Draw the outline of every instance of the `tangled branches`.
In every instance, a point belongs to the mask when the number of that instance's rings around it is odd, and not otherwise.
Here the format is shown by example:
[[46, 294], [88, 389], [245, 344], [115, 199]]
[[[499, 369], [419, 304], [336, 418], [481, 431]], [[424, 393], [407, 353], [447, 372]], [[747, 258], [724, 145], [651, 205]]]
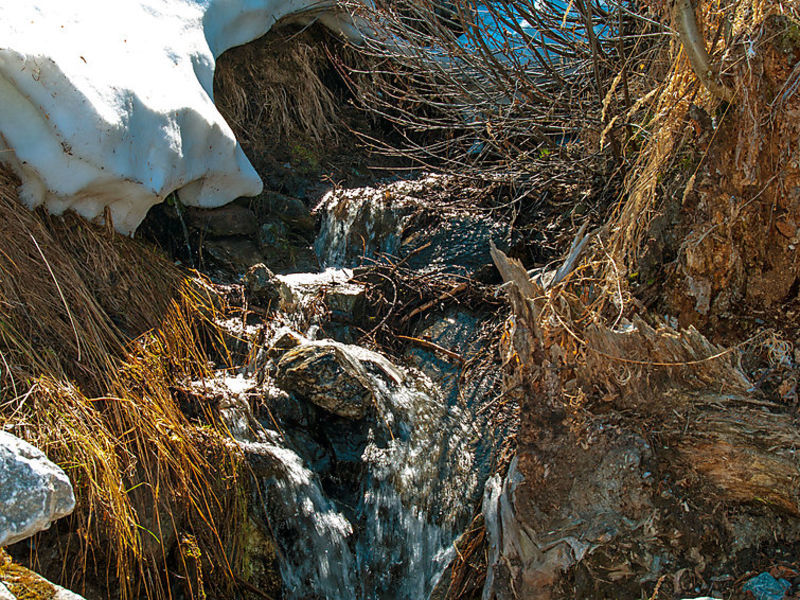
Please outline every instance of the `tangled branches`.
[[370, 10], [361, 6], [357, 12], [371, 31], [360, 51], [370, 58], [371, 70], [351, 70], [345, 74], [361, 105], [382, 116], [395, 126], [400, 143], [386, 143], [367, 137], [372, 147], [410, 159], [411, 163], [483, 180], [512, 182], [518, 200], [554, 184], [565, 186], [586, 182], [624, 167], [628, 153], [642, 139], [635, 123], [636, 100], [653, 86], [653, 72], [641, 68], [668, 37], [668, 31], [631, 0], [575, 0], [568, 5], [558, 0], [515, 0], [504, 2], [421, 0], [378, 1]]

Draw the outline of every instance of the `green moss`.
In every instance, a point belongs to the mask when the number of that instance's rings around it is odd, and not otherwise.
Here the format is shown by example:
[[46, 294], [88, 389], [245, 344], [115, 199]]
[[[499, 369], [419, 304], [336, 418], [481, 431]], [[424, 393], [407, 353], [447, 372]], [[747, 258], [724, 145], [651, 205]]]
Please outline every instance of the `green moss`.
[[241, 547], [243, 551], [243, 559], [241, 563], [241, 578], [249, 583], [270, 594], [278, 594], [283, 586], [279, 571], [276, 548], [273, 541], [269, 538], [253, 519], [249, 518], [242, 529]]
[[790, 53], [794, 52], [800, 49], [800, 23], [787, 19], [783, 33], [780, 38], [779, 47], [783, 52]]
[[293, 167], [302, 175], [308, 175], [318, 173], [321, 167], [319, 157], [316, 151], [307, 145], [299, 141], [297, 141], [290, 144], [289, 149], [291, 158], [290, 161]]

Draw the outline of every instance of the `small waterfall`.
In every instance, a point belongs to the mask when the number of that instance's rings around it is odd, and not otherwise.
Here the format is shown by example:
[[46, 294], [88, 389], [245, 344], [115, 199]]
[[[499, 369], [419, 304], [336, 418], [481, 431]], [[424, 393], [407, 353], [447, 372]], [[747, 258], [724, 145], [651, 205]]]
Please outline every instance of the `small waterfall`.
[[[308, 398], [289, 396], [285, 416], [279, 416], [281, 433], [270, 432], [269, 455], [278, 463], [273, 476], [262, 482], [266, 501], [265, 513], [280, 550], [281, 571], [287, 600], [427, 600], [455, 553], [454, 542], [467, 526], [482, 495], [482, 487], [495, 458], [491, 444], [479, 430], [479, 395], [461, 403], [456, 384], [438, 382], [448, 369], [440, 364], [433, 371], [395, 365], [382, 355], [354, 345], [315, 339], [317, 327], [311, 324], [307, 338], [293, 333], [296, 344], [327, 349], [325, 356], [336, 356], [355, 373], [344, 385], [355, 379], [370, 391], [366, 418], [328, 412], [337, 402], [337, 389], [329, 387], [331, 396]], [[322, 273], [280, 276], [298, 303], [293, 314], [280, 316], [281, 322], [301, 328], [310, 326], [301, 306], [327, 293], [324, 287], [341, 285], [353, 275], [348, 269], [365, 256], [397, 252], [403, 227], [411, 213], [406, 198], [431, 181], [400, 182], [378, 189], [331, 192], [323, 201], [322, 227], [314, 248], [326, 270]], [[315, 362], [319, 369], [337, 369], [329, 362]], [[271, 360], [279, 361], [288, 344]], [[304, 371], [302, 382], [315, 377]], [[279, 426], [274, 417], [265, 427]], [[339, 376], [331, 376], [327, 381], [345, 381]]]
[[[335, 344], [364, 366], [371, 376], [376, 408], [374, 418], [364, 420], [365, 442], [357, 469], [362, 473], [360, 487], [348, 498], [330, 496], [296, 451], [275, 445], [269, 452], [282, 465], [266, 484], [267, 514], [282, 552], [282, 574], [289, 599], [325, 598], [332, 600], [425, 600], [452, 557], [454, 541], [467, 524], [472, 507], [465, 500], [479, 483], [473, 473], [470, 432], [464, 412], [443, 402], [436, 387], [421, 373], [395, 366], [380, 355], [358, 347]], [[292, 431], [283, 431], [289, 439]]]
[[464, 485], [472, 468], [471, 458], [466, 449], [468, 442], [459, 423], [463, 414], [445, 407], [438, 392], [426, 378], [417, 374], [414, 386], [404, 385], [391, 389], [378, 377], [375, 382], [381, 393], [388, 426], [393, 429], [393, 438], [383, 447], [373, 441], [366, 447], [363, 458], [369, 469], [363, 485], [363, 497], [359, 509], [363, 531], [356, 545], [361, 577], [362, 597], [366, 599], [397, 600], [426, 599], [451, 557], [452, 543], [466, 524], [469, 509], [463, 501]]
[[322, 266], [355, 266], [361, 257], [371, 258], [377, 253], [395, 254], [397, 250], [404, 217], [399, 205], [395, 205], [385, 191], [372, 188], [355, 190], [339, 190], [328, 193], [323, 199], [319, 207], [323, 214], [320, 232], [315, 243], [315, 251]]
[[325, 496], [313, 472], [304, 466], [301, 458], [293, 451], [284, 447], [265, 444], [267, 451], [283, 468], [264, 484], [270, 523], [282, 550], [281, 574], [290, 598], [302, 599], [319, 597], [331, 600], [353, 600], [352, 591], [355, 587], [355, 560], [348, 546], [348, 538], [354, 533], [351, 524]]
[[415, 180], [400, 180], [374, 188], [334, 190], [324, 196], [317, 209], [322, 215], [321, 229], [314, 245], [320, 264], [324, 267], [355, 267], [361, 258], [374, 258], [377, 253], [396, 255], [400, 247], [403, 229], [414, 211], [426, 204], [420, 198], [430, 195], [431, 191], [443, 186], [449, 181], [447, 177], [429, 174]]

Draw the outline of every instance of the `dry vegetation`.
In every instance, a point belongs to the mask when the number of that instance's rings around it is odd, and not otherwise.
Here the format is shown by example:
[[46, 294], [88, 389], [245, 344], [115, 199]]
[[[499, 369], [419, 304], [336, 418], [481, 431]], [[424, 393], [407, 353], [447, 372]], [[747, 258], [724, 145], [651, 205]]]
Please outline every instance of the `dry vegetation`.
[[[442, 20], [440, 2], [391, 3], [374, 21], [389, 24], [391, 39], [372, 43], [365, 50], [382, 68], [357, 74], [350, 80], [361, 102], [406, 131], [406, 143], [400, 147], [373, 145], [442, 171], [505, 186], [502, 197], [484, 205], [496, 211], [501, 198], [520, 223], [559, 187], [573, 198], [571, 238], [585, 222], [588, 241], [564, 280], [549, 288], [531, 280], [519, 264], [497, 262], [512, 290], [515, 319], [509, 322], [506, 357], [509, 390], [517, 390], [520, 404], [519, 466], [527, 482], [517, 490], [519, 518], [542, 547], [557, 536], [574, 535], [565, 507], [589, 523], [647, 522], [648, 526], [605, 541], [581, 525], [579, 539], [590, 543], [593, 555], [578, 566], [552, 548], [531, 555], [507, 557], [506, 581], [525, 597], [639, 597], [650, 557], [670, 547], [676, 570], [693, 569], [695, 583], [726, 568], [737, 569], [736, 552], [748, 548], [770, 559], [781, 545], [798, 541], [793, 518], [800, 514], [794, 449], [799, 442], [795, 419], [797, 356], [792, 353], [798, 279], [797, 117], [800, 46], [800, 16], [792, 4], [755, 0], [702, 2], [694, 8], [697, 32], [687, 32], [681, 16], [664, 3], [571, 3], [568, 15], [558, 3], [517, 1], [488, 8], [491, 18], [511, 30], [494, 43], [483, 29], [471, 27], [478, 4], [462, 2]], [[685, 500], [650, 500], [647, 485], [606, 470], [609, 458], [636, 444], [645, 435], [650, 469], [662, 478], [658, 492]], [[485, 551], [476, 528], [455, 565], [454, 587], [475, 578]], [[655, 598], [683, 592], [679, 574], [672, 585], [644, 586]], [[600, 491], [611, 480], [629, 493], [619, 505]], [[534, 51], [534, 59], [524, 65], [508, 56], [521, 46]], [[573, 211], [580, 198], [594, 205], [587, 213]], [[524, 17], [537, 33], [521, 30], [519, 17]], [[764, 320], [751, 328], [753, 311]], [[469, 45], [455, 39], [465, 31]], [[704, 59], [710, 72], [697, 72]]]
[[263, 145], [271, 141], [277, 145], [281, 138], [289, 138], [294, 135], [308, 136], [321, 143], [337, 136], [340, 122], [336, 100], [321, 78], [329, 63], [326, 48], [327, 35], [318, 28], [311, 31], [281, 31], [270, 34], [261, 42], [247, 44], [221, 55], [215, 70], [215, 96], [217, 106], [236, 133], [237, 139], [257, 157], [268, 153], [273, 149]]
[[[75, 487], [78, 506], [73, 516], [33, 540], [29, 560], [66, 587], [96, 595], [127, 598], [171, 597], [176, 579], [185, 578], [186, 597], [203, 598], [203, 582], [198, 562], [208, 570], [205, 583], [222, 590], [232, 590], [238, 550], [236, 546], [246, 498], [242, 490], [240, 458], [216, 428], [213, 415], [206, 415], [206, 425], [189, 422], [179, 409], [174, 392], [189, 381], [207, 377], [210, 355], [225, 357], [224, 343], [215, 330], [212, 317], [222, 304], [210, 287], [197, 280], [192, 280], [146, 246], [69, 215], [63, 219], [26, 211], [17, 200], [14, 180], [4, 173], [0, 186], [0, 350], [2, 373], [0, 396], [0, 426], [38, 446], [67, 471]], [[197, 544], [200, 560], [190, 561], [180, 549], [189, 540]]]

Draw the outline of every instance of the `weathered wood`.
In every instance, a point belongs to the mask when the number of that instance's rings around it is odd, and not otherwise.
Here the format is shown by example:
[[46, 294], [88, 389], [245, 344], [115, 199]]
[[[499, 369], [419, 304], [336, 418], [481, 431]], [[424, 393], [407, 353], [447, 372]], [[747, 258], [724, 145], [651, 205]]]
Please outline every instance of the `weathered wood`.
[[[750, 382], [734, 361], [737, 350], [714, 345], [694, 328], [678, 330], [665, 326], [654, 327], [638, 316], [611, 328], [570, 293], [571, 284], [546, 291], [529, 279], [522, 265], [493, 248], [491, 254], [504, 280], [514, 312], [513, 333], [508, 340], [508, 390], [522, 388], [518, 453], [511, 472], [485, 503], [486, 521], [497, 524], [489, 536], [495, 555], [485, 600], [570, 598], [563, 574], [582, 562], [591, 573], [608, 567], [599, 557], [615, 556], [621, 563], [603, 575], [610, 581], [629, 581], [635, 586], [663, 568], [651, 558], [659, 555], [675, 563], [697, 553], [697, 533], [691, 523], [706, 522], [706, 531], [732, 536], [740, 547], [759, 543], [755, 530], [769, 528], [777, 514], [800, 517], [800, 471], [795, 455], [800, 439], [791, 411], [755, 395]], [[704, 547], [703, 564], [730, 560], [727, 550], [717, 541]], [[726, 509], [747, 506], [749, 523], [758, 522], [760, 527], [731, 525]], [[632, 547], [638, 555], [652, 557], [642, 564], [624, 559]]]

